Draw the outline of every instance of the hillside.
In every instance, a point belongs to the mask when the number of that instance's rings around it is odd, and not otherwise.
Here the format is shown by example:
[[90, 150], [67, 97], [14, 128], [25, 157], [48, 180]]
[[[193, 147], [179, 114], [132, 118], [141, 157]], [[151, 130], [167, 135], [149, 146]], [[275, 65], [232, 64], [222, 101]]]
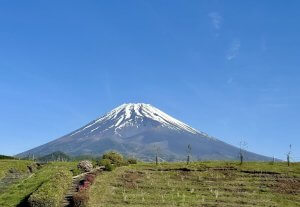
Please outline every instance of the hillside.
[[[85, 207], [117, 207], [126, 206], [130, 207], [155, 206], [202, 206], [211, 207], [220, 206], [243, 207], [255, 206], [262, 207], [272, 206], [277, 207], [295, 207], [300, 205], [300, 163], [292, 163], [289, 168], [286, 163], [247, 162], [242, 165], [236, 162], [193, 162], [188, 165], [184, 163], [160, 163], [156, 165], [152, 163], [141, 163], [118, 167], [112, 171], [101, 171], [92, 178], [88, 178], [90, 185], [80, 181], [83, 188], [81, 196], [75, 199], [87, 202]], [[67, 196], [76, 196], [74, 181], [78, 182], [84, 178], [74, 174], [77, 162], [57, 162], [49, 163], [40, 167], [33, 172], [29, 172], [27, 166], [34, 164], [28, 161], [10, 160], [0, 160], [0, 171], [2, 175], [0, 179], [0, 206], [10, 207], [21, 206], [33, 206], [29, 205], [29, 200], [33, 198], [35, 202], [39, 202], [39, 206], [47, 206], [52, 207], [62, 205]], [[23, 175], [11, 182], [7, 179], [16, 173]], [[73, 179], [71, 174], [73, 171]]]
[[188, 166], [183, 163], [165, 163], [158, 166], [146, 163], [133, 166], [119, 168], [110, 174], [105, 172], [98, 177], [90, 192], [90, 201], [89, 206], [105, 207], [138, 206], [188, 206], [186, 207], [199, 206], [212, 207], [219, 206], [242, 207], [256, 206], [263, 207], [275, 206], [282, 207], [295, 206], [300, 206], [300, 163], [288, 169], [285, 163], [277, 163], [274, 165], [267, 163], [246, 163], [243, 167], [236, 163], [216, 162], [197, 162]]
[[[17, 155], [24, 158], [29, 155], [42, 156], [58, 151], [65, 153], [70, 156], [87, 155], [100, 155], [109, 150], [115, 150], [125, 155], [138, 158], [145, 161], [153, 161], [154, 156], [157, 152], [163, 160], [170, 161], [179, 161], [185, 159], [188, 145], [192, 146], [191, 156], [197, 160], [234, 160], [238, 159], [239, 149], [220, 140], [195, 129], [163, 112], [150, 104], [138, 103], [140, 104], [124, 104], [114, 109], [103, 116], [72, 132], [60, 138], [43, 145]], [[245, 151], [244, 156], [245, 160], [271, 160], [270, 158], [250, 152]]]
[[[127, 166], [119, 167], [112, 171], [102, 171], [96, 175], [95, 179], [88, 178], [92, 185], [86, 185], [84, 181], [80, 183], [88, 189], [81, 191], [83, 196], [76, 199], [87, 201], [86, 207], [111, 207], [126, 206], [130, 207], [155, 206], [204, 206], [208, 207], [219, 206], [244, 207], [254, 206], [263, 207], [271, 206], [278, 207], [295, 207], [300, 205], [300, 163], [292, 163], [290, 167], [285, 163], [247, 162], [242, 165], [236, 162], [215, 162], [193, 162], [188, 165], [184, 163], [160, 163], [156, 165], [152, 163], [140, 163]], [[57, 162], [49, 163], [37, 169], [33, 172], [28, 172], [27, 165], [32, 165], [32, 161], [4, 160], [0, 162], [0, 171], [2, 175], [0, 179], [0, 206], [10, 207], [21, 206], [29, 206], [28, 199], [33, 197], [42, 206], [46, 205], [50, 207], [55, 206], [59, 203], [63, 204], [65, 196], [77, 196], [73, 186], [75, 180], [82, 179], [75, 174], [71, 177], [70, 171], [74, 172], [77, 162]], [[17, 173], [23, 175], [12, 181], [8, 179]]]

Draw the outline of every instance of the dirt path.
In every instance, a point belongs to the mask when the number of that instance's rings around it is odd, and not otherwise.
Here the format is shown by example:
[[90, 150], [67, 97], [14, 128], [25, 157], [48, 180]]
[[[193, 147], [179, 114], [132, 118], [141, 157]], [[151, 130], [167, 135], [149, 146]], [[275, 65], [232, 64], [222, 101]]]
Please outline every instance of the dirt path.
[[99, 167], [97, 168], [96, 168], [90, 172], [83, 173], [79, 175], [73, 177], [72, 179], [72, 183], [69, 188], [68, 192], [66, 194], [62, 203], [62, 207], [72, 207], [73, 205], [73, 195], [77, 192], [80, 181], [85, 179], [86, 176], [91, 173], [100, 172], [103, 170], [101, 169], [103, 168]]
[[77, 176], [73, 177], [72, 182], [72, 184], [71, 184], [67, 193], [65, 196], [63, 201], [62, 204], [63, 207], [71, 207], [72, 205], [72, 201], [73, 195], [77, 192], [77, 188], [79, 184], [80, 181], [85, 178], [86, 173], [84, 173]]

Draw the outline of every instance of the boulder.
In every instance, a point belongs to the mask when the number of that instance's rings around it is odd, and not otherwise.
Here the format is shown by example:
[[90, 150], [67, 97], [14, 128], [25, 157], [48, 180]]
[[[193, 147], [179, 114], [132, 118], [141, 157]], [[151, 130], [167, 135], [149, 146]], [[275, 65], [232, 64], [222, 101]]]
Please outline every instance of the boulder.
[[93, 166], [92, 162], [88, 160], [83, 160], [85, 161], [80, 161], [77, 167], [81, 170], [85, 172], [89, 172], [92, 171], [93, 167]]

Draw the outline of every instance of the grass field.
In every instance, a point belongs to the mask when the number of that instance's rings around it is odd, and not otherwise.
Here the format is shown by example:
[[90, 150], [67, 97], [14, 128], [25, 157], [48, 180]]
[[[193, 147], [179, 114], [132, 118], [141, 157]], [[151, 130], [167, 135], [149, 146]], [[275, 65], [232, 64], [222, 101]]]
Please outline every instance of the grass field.
[[[132, 207], [155, 206], [200, 206], [211, 207], [216, 206], [239, 207], [261, 206], [262, 207], [289, 207], [300, 206], [300, 163], [293, 163], [289, 168], [286, 163], [247, 162], [242, 165], [234, 162], [218, 162], [195, 162], [188, 165], [185, 163], [162, 163], [158, 165], [151, 163], [141, 163], [134, 165], [119, 167], [112, 171], [104, 171], [97, 176], [93, 185], [87, 190], [89, 207], [118, 207], [125, 206]], [[9, 185], [4, 191], [0, 192], [0, 206], [3, 207], [25, 206], [30, 195], [34, 195], [29, 200], [39, 204], [36, 206], [61, 206], [61, 200], [72, 180], [70, 170], [76, 168], [77, 162], [58, 162], [48, 163], [33, 173], [29, 174], [27, 166], [33, 163], [29, 161], [10, 160], [6, 161], [1, 160], [0, 165], [1, 175], [0, 182], [7, 176], [12, 168], [18, 171], [26, 173], [26, 177], [21, 179], [16, 183]], [[42, 202], [47, 201], [45, 205]]]
[[285, 163], [275, 163], [274, 165], [267, 163], [245, 163], [242, 167], [236, 163], [216, 162], [201, 162], [193, 163], [188, 166], [184, 163], [168, 163], [157, 166], [153, 164], [142, 164], [134, 165], [118, 168], [112, 172], [105, 172], [98, 176], [95, 183], [90, 190], [90, 199], [89, 204], [91, 207], [102, 206], [128, 206], [132, 207], [145, 206], [228, 206], [234, 207], [247, 206], [276, 206], [281, 207], [296, 206], [300, 206], [300, 164], [295, 164], [288, 168]]
[[0, 160], [0, 179], [4, 177], [9, 171], [9, 170], [13, 169], [20, 172], [25, 172], [29, 169], [26, 167], [32, 163], [31, 161], [17, 160]]
[[[31, 194], [39, 188], [44, 183], [51, 179], [51, 177], [61, 170], [68, 170], [68, 171], [72, 168], [74, 168], [76, 163], [68, 162], [70, 163], [64, 162], [60, 163], [56, 162], [54, 163], [50, 163], [46, 165], [35, 173], [32, 174], [28, 177], [19, 181], [19, 182], [8, 187], [4, 192], [0, 194], [0, 207], [9, 207], [22, 206], [22, 203], [25, 203]], [[24, 161], [10, 161], [5, 162], [6, 167], [4, 167], [4, 162], [1, 161], [2, 169], [8, 168], [8, 166], [13, 167], [19, 167], [25, 165]], [[20, 168], [23, 169], [23, 167]]]

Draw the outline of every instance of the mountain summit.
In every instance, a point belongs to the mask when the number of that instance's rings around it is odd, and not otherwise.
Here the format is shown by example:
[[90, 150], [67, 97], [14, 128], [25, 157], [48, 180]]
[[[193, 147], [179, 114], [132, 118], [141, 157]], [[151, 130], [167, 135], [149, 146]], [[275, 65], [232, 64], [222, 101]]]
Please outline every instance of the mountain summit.
[[[109, 150], [116, 150], [128, 156], [133, 156], [143, 160], [152, 160], [155, 153], [159, 153], [160, 157], [165, 160], [182, 160], [186, 155], [186, 150], [188, 145], [192, 146], [192, 156], [196, 159], [214, 159], [231, 160], [238, 159], [239, 149], [221, 141], [195, 129], [163, 112], [150, 104], [138, 103], [124, 104], [114, 109], [110, 112], [75, 131], [60, 138], [48, 143], [20, 154], [18, 155], [23, 157], [32, 154], [38, 156], [42, 156], [57, 151], [61, 151], [70, 155], [99, 155]], [[249, 152], [245, 152], [245, 159], [252, 160], [268, 160], [268, 157], [263, 156]]]

